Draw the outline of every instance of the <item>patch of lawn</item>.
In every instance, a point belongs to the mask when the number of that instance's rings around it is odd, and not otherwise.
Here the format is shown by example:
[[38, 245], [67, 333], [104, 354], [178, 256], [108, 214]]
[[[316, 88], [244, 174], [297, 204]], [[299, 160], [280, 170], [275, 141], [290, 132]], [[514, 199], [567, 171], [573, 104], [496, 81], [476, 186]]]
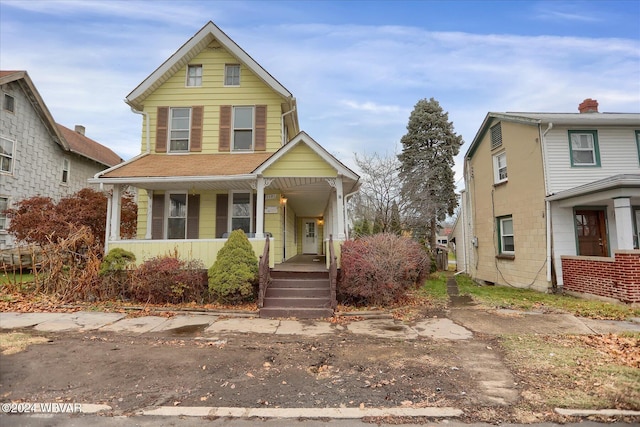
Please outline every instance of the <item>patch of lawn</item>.
[[524, 310], [540, 309], [545, 310], [561, 310], [578, 316], [599, 319], [622, 320], [632, 317], [640, 317], [640, 308], [635, 308], [622, 304], [609, 303], [600, 301], [583, 299], [565, 295], [547, 294], [536, 291], [505, 286], [481, 286], [477, 284], [467, 275], [457, 275], [456, 279], [461, 295], [470, 295], [475, 301], [491, 307]]
[[27, 334], [11, 332], [12, 333], [0, 333], [0, 352], [5, 355], [13, 354], [25, 350], [28, 345], [35, 344], [45, 343], [49, 341], [47, 338], [41, 337], [33, 337]]
[[426, 281], [424, 285], [418, 290], [418, 295], [427, 297], [433, 300], [434, 303], [438, 305], [446, 305], [448, 301], [447, 286], [446, 288], [447, 277], [442, 273], [433, 273]]
[[9, 272], [0, 273], [0, 285], [13, 284], [19, 284], [30, 283], [34, 281], [34, 275], [31, 273]]

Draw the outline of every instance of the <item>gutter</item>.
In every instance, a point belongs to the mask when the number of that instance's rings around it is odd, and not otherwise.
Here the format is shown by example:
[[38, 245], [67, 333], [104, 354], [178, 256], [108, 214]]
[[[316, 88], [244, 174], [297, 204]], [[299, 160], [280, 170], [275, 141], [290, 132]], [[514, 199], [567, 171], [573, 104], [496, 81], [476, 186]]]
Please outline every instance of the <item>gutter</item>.
[[150, 152], [150, 136], [149, 131], [150, 133], [149, 126], [149, 114], [146, 112], [138, 110], [133, 107], [131, 107], [131, 111], [134, 113], [142, 115], [144, 118], [146, 128], [145, 132], [146, 138], [146, 153], [149, 154]]
[[285, 127], [285, 116], [286, 116], [292, 113], [296, 112], [296, 107], [297, 106], [293, 105], [292, 109], [286, 112], [281, 115], [281, 121], [282, 139], [281, 146], [284, 146], [286, 143], [286, 135], [284, 131]]

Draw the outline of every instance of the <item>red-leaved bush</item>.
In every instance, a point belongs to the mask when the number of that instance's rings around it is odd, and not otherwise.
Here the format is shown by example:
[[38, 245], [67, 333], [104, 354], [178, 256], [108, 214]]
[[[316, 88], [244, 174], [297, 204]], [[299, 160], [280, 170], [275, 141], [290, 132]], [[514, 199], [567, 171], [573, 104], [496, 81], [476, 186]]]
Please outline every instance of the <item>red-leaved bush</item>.
[[387, 233], [382, 233], [344, 242], [341, 251], [341, 271], [338, 292], [345, 301], [361, 304], [386, 305], [397, 301], [409, 290], [421, 285], [428, 276], [430, 267], [430, 257], [420, 244], [407, 237], [401, 237]]

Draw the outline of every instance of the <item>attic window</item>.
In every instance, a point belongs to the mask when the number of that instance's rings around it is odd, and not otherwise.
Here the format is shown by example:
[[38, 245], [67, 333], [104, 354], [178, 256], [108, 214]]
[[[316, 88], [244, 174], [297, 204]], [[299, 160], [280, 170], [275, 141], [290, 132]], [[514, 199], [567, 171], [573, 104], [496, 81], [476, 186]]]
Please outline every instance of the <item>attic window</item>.
[[65, 184], [67, 184], [69, 180], [70, 163], [68, 158], [63, 158], [62, 169], [62, 175], [61, 182]]
[[225, 64], [225, 77], [224, 86], [240, 86], [240, 64]]
[[187, 69], [187, 81], [186, 85], [189, 87], [198, 87], [202, 86], [202, 65], [189, 65]]
[[10, 112], [14, 113], [14, 108], [15, 101], [13, 96], [6, 94], [4, 94], [3, 101], [3, 109]]
[[502, 140], [501, 123], [499, 123], [490, 128], [491, 134], [491, 148], [492, 150], [502, 145]]

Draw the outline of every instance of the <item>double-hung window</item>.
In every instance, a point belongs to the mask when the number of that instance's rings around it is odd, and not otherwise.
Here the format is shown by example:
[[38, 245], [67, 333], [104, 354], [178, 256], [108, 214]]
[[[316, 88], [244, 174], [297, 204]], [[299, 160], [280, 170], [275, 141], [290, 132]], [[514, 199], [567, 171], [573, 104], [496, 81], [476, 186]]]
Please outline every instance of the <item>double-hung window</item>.
[[170, 125], [170, 139], [169, 152], [189, 152], [190, 127], [191, 108], [171, 108]]
[[506, 182], [508, 178], [507, 171], [507, 161], [506, 152], [502, 152], [497, 154], [493, 156], [494, 168], [494, 183], [496, 184]]
[[70, 164], [70, 163], [69, 159], [65, 157], [64, 159], [63, 157], [62, 168], [62, 173], [61, 182], [65, 184], [69, 182]]
[[512, 216], [505, 216], [497, 219], [498, 225], [499, 254], [504, 254], [513, 255], [515, 252], [514, 233]]
[[186, 239], [187, 211], [187, 195], [184, 193], [171, 193], [168, 198], [169, 202], [167, 221], [167, 239]]
[[8, 207], [8, 198], [4, 197], [0, 197], [0, 231], [5, 231], [7, 226], [7, 216], [4, 212]]
[[0, 137], [0, 173], [10, 173], [12, 172], [14, 153], [14, 145], [15, 145], [13, 141], [3, 137]]
[[252, 200], [251, 193], [238, 192], [231, 193], [232, 200], [231, 207], [231, 224], [230, 230], [242, 229], [247, 234], [251, 232], [251, 226]]
[[233, 151], [249, 151], [253, 149], [254, 129], [254, 107], [233, 107]]
[[225, 75], [224, 86], [240, 86], [240, 64], [225, 64]]
[[186, 86], [191, 87], [198, 87], [202, 86], [202, 65], [188, 65], [187, 70], [187, 77]]
[[600, 166], [600, 162], [597, 132], [595, 131], [569, 131], [570, 152], [571, 158], [571, 166]]

